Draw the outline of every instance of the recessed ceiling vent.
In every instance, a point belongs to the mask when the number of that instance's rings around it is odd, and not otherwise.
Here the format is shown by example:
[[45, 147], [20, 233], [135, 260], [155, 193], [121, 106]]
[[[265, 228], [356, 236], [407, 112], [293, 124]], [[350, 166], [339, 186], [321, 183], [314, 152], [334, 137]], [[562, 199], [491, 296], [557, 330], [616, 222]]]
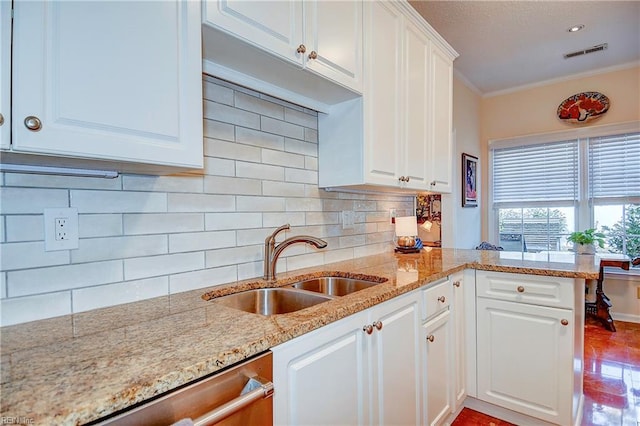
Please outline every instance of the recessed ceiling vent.
[[608, 43], [604, 43], [582, 50], [568, 53], [564, 54], [564, 58], [567, 59], [578, 56], [605, 50], [608, 46]]

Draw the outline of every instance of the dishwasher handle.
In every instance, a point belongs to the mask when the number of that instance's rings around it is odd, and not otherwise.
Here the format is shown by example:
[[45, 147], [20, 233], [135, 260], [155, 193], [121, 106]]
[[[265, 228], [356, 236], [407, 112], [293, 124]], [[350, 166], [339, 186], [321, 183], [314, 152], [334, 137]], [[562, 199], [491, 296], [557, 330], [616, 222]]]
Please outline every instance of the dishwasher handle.
[[249, 381], [245, 386], [241, 395], [205, 414], [199, 417], [193, 421], [194, 426], [210, 426], [215, 424], [241, 410], [245, 407], [261, 399], [271, 397], [274, 391], [274, 386], [272, 382], [257, 376], [249, 377]]

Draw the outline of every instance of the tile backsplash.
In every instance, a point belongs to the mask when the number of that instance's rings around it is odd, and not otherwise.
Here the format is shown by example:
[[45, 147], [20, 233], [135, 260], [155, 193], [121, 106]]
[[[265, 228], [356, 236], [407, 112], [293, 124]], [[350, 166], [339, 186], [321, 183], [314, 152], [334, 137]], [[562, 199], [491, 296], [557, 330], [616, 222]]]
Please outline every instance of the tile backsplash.
[[[278, 271], [293, 270], [392, 250], [393, 228], [389, 221], [389, 209], [395, 208], [399, 215], [412, 213], [414, 198], [407, 196], [327, 192], [318, 188], [318, 137], [316, 112], [210, 77], [203, 77], [205, 169], [200, 175], [151, 176], [126, 174], [112, 180], [102, 179], [3, 173], [0, 192], [0, 325], [8, 325], [73, 313], [262, 276], [264, 238], [280, 225], [290, 222], [291, 230], [284, 235], [309, 234], [325, 239], [329, 247], [320, 251], [307, 245], [294, 245], [284, 251], [278, 264]], [[74, 207], [79, 211], [79, 249], [44, 252], [43, 208]], [[355, 211], [355, 224], [352, 229], [343, 229], [341, 211]]]

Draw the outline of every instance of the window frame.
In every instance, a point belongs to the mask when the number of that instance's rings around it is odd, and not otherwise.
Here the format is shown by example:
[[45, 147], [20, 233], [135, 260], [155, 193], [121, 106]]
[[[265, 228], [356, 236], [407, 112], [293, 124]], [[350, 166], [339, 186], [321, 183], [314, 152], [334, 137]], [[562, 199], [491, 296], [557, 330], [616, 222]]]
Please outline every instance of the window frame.
[[[592, 227], [595, 219], [594, 206], [589, 193], [589, 169], [588, 154], [589, 148], [588, 139], [590, 138], [628, 133], [640, 133], [640, 120], [618, 124], [594, 126], [563, 131], [552, 132], [502, 139], [489, 140], [488, 147], [488, 174], [490, 178], [488, 182], [488, 210], [487, 214], [488, 220], [488, 234], [491, 240], [498, 241], [499, 235], [499, 216], [498, 211], [493, 202], [494, 195], [493, 172], [493, 153], [494, 149], [507, 148], [528, 145], [535, 145], [577, 139], [578, 143], [578, 184], [577, 199], [574, 205], [575, 225], [577, 230]], [[559, 207], [571, 207], [564, 202], [532, 203], [514, 203], [512, 208]], [[623, 277], [634, 276], [640, 276], [640, 271], [637, 267], [635, 270], [625, 271], [621, 270], [616, 272], [612, 270], [607, 272]], [[619, 201], [626, 204], [640, 202], [640, 197], [636, 199]], [[501, 203], [500, 208], [510, 208], [508, 204]]]

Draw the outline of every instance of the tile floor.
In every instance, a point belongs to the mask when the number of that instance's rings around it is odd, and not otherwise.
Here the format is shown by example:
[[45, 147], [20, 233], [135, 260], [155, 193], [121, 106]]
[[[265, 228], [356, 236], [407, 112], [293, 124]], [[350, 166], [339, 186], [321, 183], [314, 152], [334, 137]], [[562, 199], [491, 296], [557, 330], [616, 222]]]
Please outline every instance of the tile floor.
[[[587, 318], [585, 328], [585, 358], [584, 391], [585, 397], [582, 426], [640, 426], [640, 324], [627, 322], [615, 321], [617, 332], [609, 332], [593, 319]], [[454, 421], [452, 426], [512, 426], [512, 424], [465, 408]]]

